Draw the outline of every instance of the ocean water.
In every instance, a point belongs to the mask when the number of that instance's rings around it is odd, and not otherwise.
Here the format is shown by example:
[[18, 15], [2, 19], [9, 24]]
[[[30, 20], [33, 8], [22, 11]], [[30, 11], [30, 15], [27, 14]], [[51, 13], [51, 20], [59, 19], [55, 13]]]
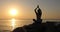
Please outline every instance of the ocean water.
[[[14, 20], [0, 20], [0, 30], [10, 30], [10, 31], [18, 27], [23, 27], [21, 26], [32, 24], [33, 22], [33, 20], [16, 20], [12, 19]], [[57, 22], [60, 22], [60, 20], [43, 20], [42, 22], [50, 21], [55, 22], [53, 21]]]
[[18, 20], [14, 19], [16, 20], [12, 19], [14, 20], [0, 20], [0, 30], [12, 30], [18, 27], [23, 27], [21, 26], [32, 24], [34, 22], [31, 20]]

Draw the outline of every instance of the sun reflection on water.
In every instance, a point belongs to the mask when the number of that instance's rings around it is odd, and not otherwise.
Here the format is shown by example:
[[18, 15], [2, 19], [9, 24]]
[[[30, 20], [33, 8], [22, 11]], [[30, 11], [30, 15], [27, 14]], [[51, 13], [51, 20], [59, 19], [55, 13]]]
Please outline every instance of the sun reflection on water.
[[17, 21], [13, 18], [11, 19], [12, 23], [11, 21], [12, 29], [16, 28], [15, 27], [15, 21]]

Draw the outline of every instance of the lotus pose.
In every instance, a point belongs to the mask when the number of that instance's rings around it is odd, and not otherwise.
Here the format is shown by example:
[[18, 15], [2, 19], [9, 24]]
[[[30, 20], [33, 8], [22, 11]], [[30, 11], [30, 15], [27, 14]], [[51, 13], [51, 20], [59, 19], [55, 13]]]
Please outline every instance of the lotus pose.
[[36, 6], [38, 7], [34, 10], [36, 14], [37, 20], [33, 19], [33, 21], [38, 22], [42, 21], [41, 18], [42, 12], [40, 8], [39, 9], [39, 5]]

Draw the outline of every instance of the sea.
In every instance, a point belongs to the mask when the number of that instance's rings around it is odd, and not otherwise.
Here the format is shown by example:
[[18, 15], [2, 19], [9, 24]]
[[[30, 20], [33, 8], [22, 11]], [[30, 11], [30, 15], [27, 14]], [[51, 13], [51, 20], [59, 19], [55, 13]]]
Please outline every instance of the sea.
[[[0, 20], [0, 32], [10, 32], [14, 30], [15, 28], [25, 26], [23, 25], [28, 25], [33, 23], [34, 21], [32, 19], [26, 20], [20, 20], [13, 19], [9, 20]], [[57, 19], [53, 20], [55, 19], [52, 20], [48, 19], [50, 20], [42, 19], [42, 23], [44, 23], [48, 21], [53, 22], [60, 22], [60, 20], [55, 20]]]

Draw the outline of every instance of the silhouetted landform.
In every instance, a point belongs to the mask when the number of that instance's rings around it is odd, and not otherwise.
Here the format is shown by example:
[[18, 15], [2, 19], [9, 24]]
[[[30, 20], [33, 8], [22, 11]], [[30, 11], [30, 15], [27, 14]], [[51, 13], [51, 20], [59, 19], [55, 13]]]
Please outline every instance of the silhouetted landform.
[[16, 28], [13, 32], [25, 32], [23, 28], [24, 27], [20, 27]]
[[36, 19], [33, 19], [34, 23], [32, 24], [26, 25], [22, 27], [19, 27], [13, 30], [13, 32], [60, 32], [60, 24], [59, 24], [55, 22], [50, 22], [42, 23], [42, 19], [41, 18], [42, 12], [40, 8], [39, 9], [39, 4], [35, 10], [34, 10], [36, 15]]

